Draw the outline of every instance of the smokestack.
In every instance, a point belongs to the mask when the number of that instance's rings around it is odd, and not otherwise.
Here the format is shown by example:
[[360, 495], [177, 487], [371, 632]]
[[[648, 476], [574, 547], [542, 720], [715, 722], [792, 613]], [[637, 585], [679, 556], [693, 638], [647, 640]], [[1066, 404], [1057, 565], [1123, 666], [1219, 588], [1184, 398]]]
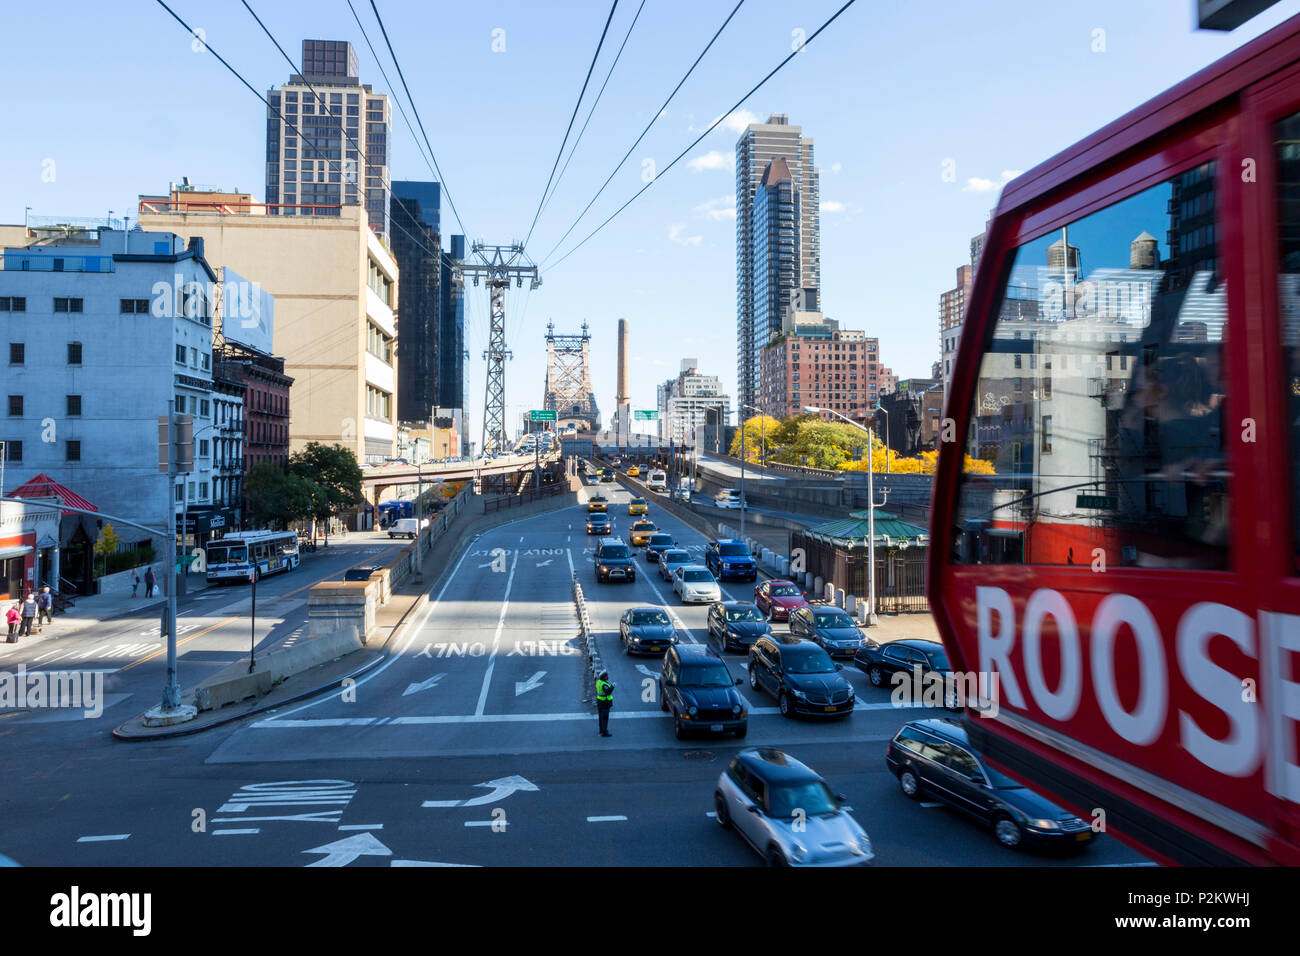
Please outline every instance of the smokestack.
[[620, 406], [630, 401], [629, 386], [629, 359], [627, 347], [628, 335], [627, 319], [621, 318], [618, 322], [618, 347], [617, 386], [616, 403]]

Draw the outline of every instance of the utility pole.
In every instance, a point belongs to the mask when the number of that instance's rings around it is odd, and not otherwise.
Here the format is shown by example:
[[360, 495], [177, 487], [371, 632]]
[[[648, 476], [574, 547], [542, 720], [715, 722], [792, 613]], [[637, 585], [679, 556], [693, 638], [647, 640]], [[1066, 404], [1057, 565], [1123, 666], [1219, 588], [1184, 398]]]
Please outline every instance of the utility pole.
[[162, 712], [175, 712], [181, 704], [177, 667], [176, 618], [177, 603], [176, 586], [176, 516], [174, 502], [177, 472], [177, 424], [175, 410], [175, 400], [171, 398], [168, 402], [167, 425], [167, 499], [168, 531], [165, 548], [167, 601], [164, 622], [167, 644], [166, 682], [161, 707]]
[[530, 278], [530, 290], [536, 290], [541, 283], [537, 266], [526, 254], [522, 243], [488, 246], [479, 240], [471, 244], [470, 255], [454, 269], [458, 281], [469, 275], [477, 288], [481, 277], [489, 290], [490, 306], [489, 344], [483, 355], [487, 363], [487, 382], [481, 445], [485, 451], [490, 445], [495, 451], [506, 447], [505, 361], [513, 356], [505, 344], [505, 292], [512, 277], [520, 288], [526, 275]]

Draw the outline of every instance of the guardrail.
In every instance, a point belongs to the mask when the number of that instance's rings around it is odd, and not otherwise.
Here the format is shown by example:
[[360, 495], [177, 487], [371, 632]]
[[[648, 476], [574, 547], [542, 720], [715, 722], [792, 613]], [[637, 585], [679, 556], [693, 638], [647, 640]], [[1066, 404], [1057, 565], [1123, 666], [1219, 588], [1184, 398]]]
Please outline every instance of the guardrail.
[[484, 513], [494, 512], [565, 493], [569, 491], [567, 482], [556, 481], [539, 487], [531, 488], [519, 494], [497, 496], [492, 498], [484, 498]]
[[572, 583], [573, 593], [579, 621], [584, 650], [588, 663], [588, 679], [587, 688], [594, 691], [596, 677], [605, 669], [592, 633], [590, 619], [582, 587], [578, 580], [578, 573], [574, 570]]

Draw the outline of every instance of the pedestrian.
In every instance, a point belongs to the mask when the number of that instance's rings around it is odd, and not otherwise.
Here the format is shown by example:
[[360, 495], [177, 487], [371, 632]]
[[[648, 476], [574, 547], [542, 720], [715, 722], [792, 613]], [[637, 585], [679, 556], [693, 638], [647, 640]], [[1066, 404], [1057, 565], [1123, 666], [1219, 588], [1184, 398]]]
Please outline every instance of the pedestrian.
[[44, 586], [41, 591], [37, 596], [38, 616], [38, 628], [47, 623], [52, 623], [52, 613], [53, 599], [49, 586]]
[[147, 568], [144, 579], [146, 590], [146, 597], [152, 597], [154, 588], [156, 583], [156, 578], [152, 566]]
[[602, 670], [596, 681], [596, 699], [598, 711], [600, 736], [605, 737], [613, 736], [608, 730], [609, 716], [613, 701], [614, 684], [608, 680], [608, 672]]
[[140, 584], [140, 579], [137, 573], [133, 572], [132, 589], [132, 596], [133, 598], [137, 597], [138, 588]]
[[25, 636], [30, 636], [33, 623], [37, 614], [37, 603], [33, 594], [29, 591], [22, 602], [20, 610], [21, 618], [20, 633]]
[[19, 603], [15, 602], [6, 612], [6, 620], [8, 627], [8, 632], [7, 643], [16, 643], [18, 639], [19, 630], [21, 618]]

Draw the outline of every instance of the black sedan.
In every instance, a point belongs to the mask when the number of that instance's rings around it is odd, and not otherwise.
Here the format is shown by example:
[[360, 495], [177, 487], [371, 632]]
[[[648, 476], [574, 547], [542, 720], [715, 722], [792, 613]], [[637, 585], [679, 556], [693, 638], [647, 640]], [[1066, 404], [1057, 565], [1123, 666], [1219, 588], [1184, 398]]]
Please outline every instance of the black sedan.
[[839, 607], [819, 605], [801, 607], [791, 613], [789, 619], [789, 628], [792, 635], [808, 639], [818, 644], [832, 656], [853, 657], [866, 638], [850, 615]]
[[757, 639], [771, 633], [771, 628], [755, 604], [744, 602], [731, 601], [715, 603], [710, 606], [707, 618], [708, 634], [717, 638], [724, 652], [734, 647], [744, 649], [750, 647]]
[[620, 618], [620, 636], [625, 654], [662, 654], [675, 644], [675, 629], [669, 617], [661, 608], [646, 606], [627, 609]]
[[611, 521], [607, 513], [596, 512], [588, 515], [586, 525], [587, 534], [609, 535], [611, 531]]
[[918, 667], [923, 687], [913, 689], [914, 699], [922, 699], [929, 674], [943, 681], [944, 704], [951, 709], [956, 709], [955, 687], [950, 687], [952, 671], [945, 649], [940, 642], [927, 639], [901, 639], [884, 644], [868, 639], [854, 655], [854, 665], [864, 672], [873, 686], [882, 688], [896, 686], [902, 679], [893, 675], [904, 674], [907, 680], [916, 680]]
[[671, 534], [660, 532], [650, 534], [646, 544], [645, 558], [648, 563], [658, 563], [659, 557], [664, 551], [675, 548], [676, 544]]
[[991, 829], [998, 842], [1009, 848], [1031, 843], [1043, 846], [1083, 848], [1094, 840], [1092, 825], [995, 770], [970, 745], [965, 729], [950, 720], [930, 719], [907, 722], [890, 742], [886, 756], [887, 767], [897, 776], [902, 792], [910, 798], [935, 797]]
[[816, 644], [787, 635], [772, 634], [758, 639], [749, 651], [749, 680], [751, 688], [761, 689], [775, 697], [782, 715], [837, 716], [852, 713], [856, 697], [852, 687], [840, 673], [841, 666], [834, 663], [824, 650]]

